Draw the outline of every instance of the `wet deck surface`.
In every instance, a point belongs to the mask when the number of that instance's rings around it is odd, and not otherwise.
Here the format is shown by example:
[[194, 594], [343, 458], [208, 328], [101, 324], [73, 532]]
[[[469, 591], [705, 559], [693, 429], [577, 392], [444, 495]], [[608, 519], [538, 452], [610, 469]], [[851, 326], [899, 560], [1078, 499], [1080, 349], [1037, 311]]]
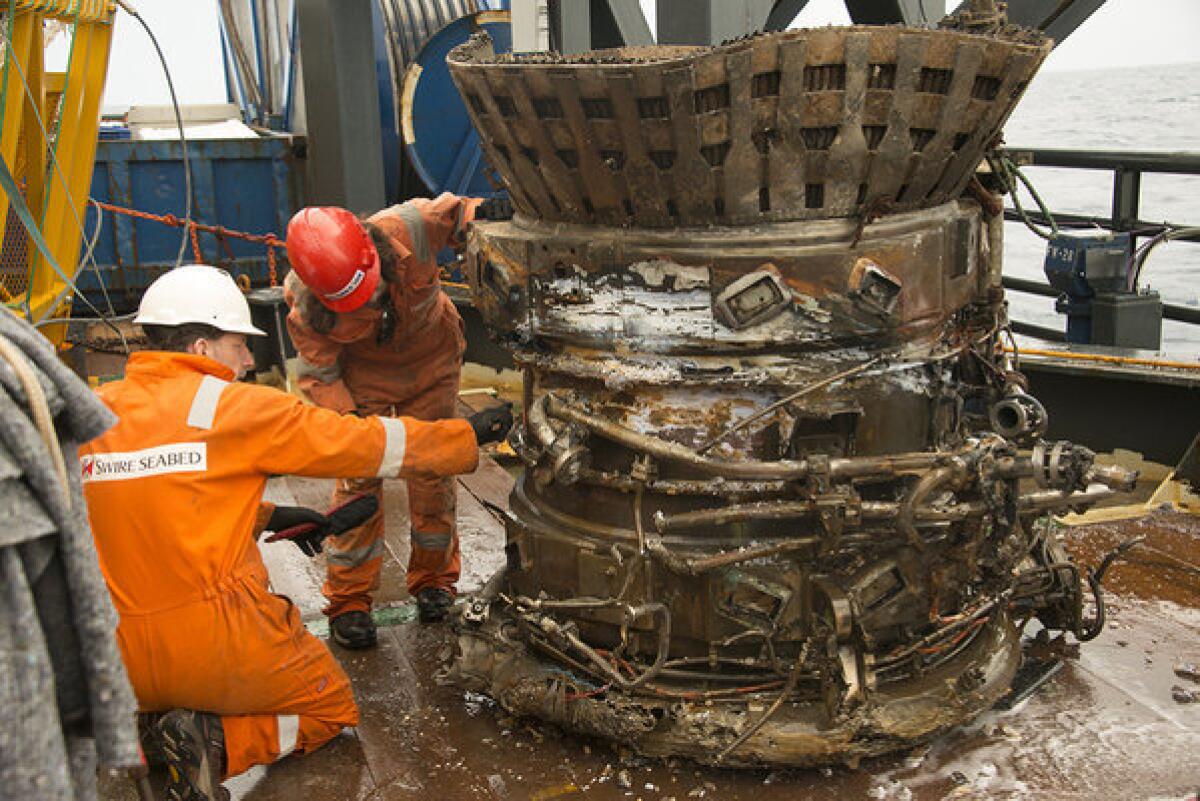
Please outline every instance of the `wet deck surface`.
[[[1159, 555], [1148, 550], [1110, 572], [1109, 627], [1037, 693], [1013, 711], [989, 713], [975, 724], [908, 753], [847, 767], [804, 771], [720, 771], [682, 762], [645, 761], [600, 742], [573, 737], [540, 723], [512, 720], [485, 699], [438, 683], [435, 678], [448, 646], [449, 628], [408, 623], [381, 627], [378, 649], [361, 654], [332, 648], [353, 680], [362, 722], [317, 752], [256, 769], [227, 783], [236, 798], [248, 801], [331, 801], [335, 799], [551, 799], [583, 796], [600, 799], [786, 799], [1181, 798], [1200, 787], [1200, 703], [1179, 704], [1171, 696], [1175, 685], [1200, 692], [1200, 685], [1174, 675], [1176, 665], [1200, 662], [1200, 578], [1162, 556], [1162, 552], [1195, 564], [1200, 556], [1200, 520], [1168, 512], [1139, 520], [1072, 528], [1066, 534], [1072, 549], [1091, 565], [1111, 546], [1133, 534], [1146, 534]], [[474, 475], [460, 480], [460, 530], [464, 560], [463, 592], [478, 587], [502, 561], [503, 528], [481, 501], [503, 504], [510, 480], [504, 469], [489, 461]], [[277, 591], [290, 595], [319, 630], [323, 559], [307, 560], [288, 544], [263, 546]], [[391, 481], [387, 495], [389, 548], [378, 605], [393, 608], [392, 619], [411, 618], [402, 579], [408, 552], [402, 483]], [[290, 478], [271, 481], [268, 499], [324, 507], [333, 482]]]

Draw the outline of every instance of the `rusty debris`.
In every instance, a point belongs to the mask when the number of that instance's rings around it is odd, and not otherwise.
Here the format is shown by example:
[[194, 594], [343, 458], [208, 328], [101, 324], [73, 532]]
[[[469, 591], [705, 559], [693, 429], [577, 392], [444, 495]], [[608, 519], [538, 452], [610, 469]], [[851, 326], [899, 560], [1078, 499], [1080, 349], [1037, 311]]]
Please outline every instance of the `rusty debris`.
[[1084, 598], [1099, 587], [1069, 559], [1043, 515], [1088, 507], [1133, 485], [1133, 472], [1097, 466], [1085, 447], [1041, 439], [1047, 415], [1003, 353], [1006, 322], [1000, 279], [1000, 220], [964, 189], [1049, 47], [1035, 35], [1000, 36], [895, 27], [826, 28], [756, 36], [717, 47], [590, 54], [584, 57], [494, 57], [485, 36], [450, 53], [450, 69], [518, 212], [513, 220], [476, 225], [466, 264], [477, 307], [523, 369], [525, 420], [515, 446], [526, 466], [511, 499], [506, 566], [467, 606], [460, 623], [454, 680], [492, 696], [505, 710], [621, 742], [647, 755], [680, 755], [725, 766], [843, 763], [906, 747], [975, 717], [1007, 692], [1020, 658], [1019, 633], [1028, 619], [1090, 639], [1103, 622], [1084, 617]]

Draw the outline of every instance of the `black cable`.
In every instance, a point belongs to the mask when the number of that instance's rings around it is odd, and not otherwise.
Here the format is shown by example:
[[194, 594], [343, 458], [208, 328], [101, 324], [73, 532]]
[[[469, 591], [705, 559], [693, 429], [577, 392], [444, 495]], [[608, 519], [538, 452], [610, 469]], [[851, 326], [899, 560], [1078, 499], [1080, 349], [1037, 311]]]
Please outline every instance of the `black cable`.
[[1102, 582], [1111, 566], [1129, 550], [1145, 540], [1145, 536], [1137, 536], [1123, 542], [1108, 552], [1101, 561], [1097, 569], [1088, 571], [1086, 578], [1093, 597], [1096, 608], [1095, 617], [1090, 621], [1085, 621], [1082, 625], [1080, 631], [1076, 632], [1076, 638], [1081, 642], [1086, 642], [1096, 638], [1102, 631], [1106, 622], [1106, 610], [1103, 594]]
[[1089, 622], [1083, 622], [1080, 629], [1075, 635], [1080, 642], [1085, 642], [1095, 639], [1102, 631], [1106, 622], [1106, 611], [1101, 582], [1102, 574], [1098, 577], [1097, 573], [1089, 570], [1086, 578], [1092, 593], [1096, 609], [1095, 617]]
[[191, 167], [180, 109], [169, 68], [162, 50], [152, 30], [136, 9], [125, 0], [115, 0], [119, 6], [139, 22], [149, 37], [158, 55], [168, 86], [175, 115], [182, 152], [185, 176], [185, 221], [179, 250], [176, 260], [177, 267], [182, 264], [188, 243], [192, 218], [192, 178]]
[[1182, 227], [1175, 227], [1167, 226], [1164, 230], [1140, 247], [1134, 255], [1134, 267], [1130, 275], [1128, 286], [1129, 290], [1135, 292], [1145, 263], [1151, 251], [1159, 245], [1163, 243], [1182, 236], [1191, 236], [1200, 232], [1200, 228]]
[[[103, 227], [103, 210], [95, 206], [96, 216], [96, 224], [95, 229], [91, 237], [87, 239], [87, 246], [76, 270], [76, 275], [87, 267], [89, 260], [92, 267], [108, 308], [108, 315], [114, 317], [116, 313], [102, 273], [99, 266], [94, 257], [94, 251]], [[95, 202], [89, 196], [89, 202]]]
[[1129, 539], [1123, 542], [1111, 550], [1104, 556], [1095, 572], [1097, 582], [1102, 582], [1107, 572], [1118, 558], [1122, 557], [1128, 550], [1144, 541], [1146, 536], [1138, 536]]

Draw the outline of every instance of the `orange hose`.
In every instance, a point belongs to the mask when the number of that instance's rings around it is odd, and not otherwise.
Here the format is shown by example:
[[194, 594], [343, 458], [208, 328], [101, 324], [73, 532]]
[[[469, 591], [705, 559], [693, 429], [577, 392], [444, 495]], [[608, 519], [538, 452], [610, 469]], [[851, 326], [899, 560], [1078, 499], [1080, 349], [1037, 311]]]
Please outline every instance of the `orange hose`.
[[1200, 370], [1200, 362], [1183, 362], [1133, 357], [1113, 356], [1098, 354], [1077, 353], [1061, 351], [1022, 348], [1018, 350], [1006, 347], [1004, 352], [1026, 355], [1050, 357], [1063, 359], [1124, 365], [1132, 365], [1192, 370]]

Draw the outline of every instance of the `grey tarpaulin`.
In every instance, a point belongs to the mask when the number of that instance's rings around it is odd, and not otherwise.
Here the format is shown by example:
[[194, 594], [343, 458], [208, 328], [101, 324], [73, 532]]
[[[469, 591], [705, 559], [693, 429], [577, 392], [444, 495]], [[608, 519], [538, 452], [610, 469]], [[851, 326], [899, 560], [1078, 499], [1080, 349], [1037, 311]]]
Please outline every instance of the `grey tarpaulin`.
[[0, 359], [0, 799], [95, 799], [97, 765], [125, 769], [139, 764], [134, 712], [136, 705], [115, 640], [116, 614], [99, 569], [82, 495], [77, 447], [108, 429], [116, 420], [84, 383], [59, 361], [52, 347], [34, 329], [7, 311], [0, 312], [0, 334], [19, 349], [34, 369], [49, 406], [66, 465], [69, 493], [65, 493], [49, 452], [30, 415], [29, 400], [16, 374], [4, 359]]

